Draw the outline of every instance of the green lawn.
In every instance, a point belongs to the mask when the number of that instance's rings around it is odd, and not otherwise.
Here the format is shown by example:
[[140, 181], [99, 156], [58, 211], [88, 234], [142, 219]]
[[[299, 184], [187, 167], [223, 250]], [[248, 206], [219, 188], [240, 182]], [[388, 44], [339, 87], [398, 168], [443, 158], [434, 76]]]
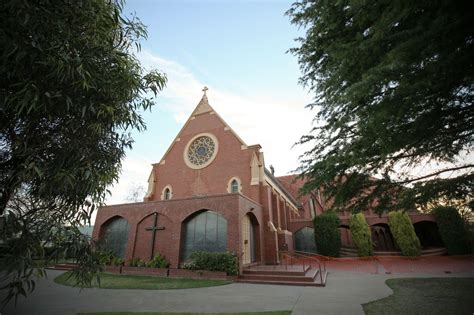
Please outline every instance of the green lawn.
[[237, 313], [180, 313], [158, 312], [109, 312], [89, 313], [80, 313], [77, 315], [290, 315], [292, 311], [274, 311], [272, 312], [259, 312]]
[[[97, 287], [107, 289], [148, 289], [152, 290], [175, 289], [180, 289], [204, 287], [223, 285], [230, 283], [232, 281], [220, 280], [196, 279], [181, 279], [147, 276], [134, 276], [118, 275], [102, 273], [100, 276], [100, 287], [97, 282], [92, 283], [92, 287]], [[58, 276], [54, 280], [56, 283], [69, 286], [75, 286], [75, 282], [73, 277], [70, 277], [71, 271]]]
[[394, 292], [391, 296], [378, 300], [364, 304], [363, 305], [366, 314], [467, 314], [472, 315], [474, 312], [474, 278], [406, 278], [404, 279], [390, 279], [385, 282]]

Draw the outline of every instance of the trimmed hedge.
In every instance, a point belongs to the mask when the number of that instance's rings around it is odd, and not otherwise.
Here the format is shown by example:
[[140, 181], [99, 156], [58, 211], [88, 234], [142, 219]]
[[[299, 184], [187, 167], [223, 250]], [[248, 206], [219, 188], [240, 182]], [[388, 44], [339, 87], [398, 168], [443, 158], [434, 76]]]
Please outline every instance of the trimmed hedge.
[[358, 255], [359, 257], [373, 256], [373, 246], [371, 236], [371, 231], [369, 226], [366, 221], [365, 217], [362, 213], [358, 213], [351, 216], [349, 221], [349, 225], [353, 241], [357, 249]]
[[471, 251], [469, 232], [464, 221], [456, 208], [445, 206], [439, 206], [432, 209], [432, 212], [436, 218], [440, 234], [444, 244], [447, 248], [448, 254], [453, 255], [469, 254]]
[[415, 232], [415, 230], [407, 213], [400, 211], [393, 211], [388, 214], [389, 220], [389, 227], [394, 239], [401, 251], [403, 256], [419, 256], [421, 253], [421, 245], [419, 240]]
[[184, 265], [184, 269], [195, 270], [220, 271], [225, 271], [229, 275], [233, 276], [238, 275], [239, 270], [238, 259], [236, 255], [232, 253], [228, 252], [195, 252], [191, 254], [190, 259], [193, 261]]
[[341, 236], [339, 228], [340, 224], [340, 220], [337, 214], [333, 211], [326, 211], [319, 215], [315, 217], [313, 221], [314, 227], [314, 232], [317, 251], [320, 255], [339, 257], [341, 245]]

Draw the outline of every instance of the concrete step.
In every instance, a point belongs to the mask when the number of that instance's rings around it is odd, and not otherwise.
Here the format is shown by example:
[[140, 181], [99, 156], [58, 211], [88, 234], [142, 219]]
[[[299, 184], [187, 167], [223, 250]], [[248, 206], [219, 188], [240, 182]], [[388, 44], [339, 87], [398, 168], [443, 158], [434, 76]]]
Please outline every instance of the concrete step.
[[[434, 248], [422, 249], [421, 252], [421, 256], [439, 256], [447, 254], [447, 249], [443, 247], [439, 247], [441, 248]], [[358, 257], [357, 250], [354, 248], [342, 247], [340, 251], [340, 256], [343, 257]], [[399, 251], [374, 251], [374, 255], [377, 256], [402, 256], [402, 253]]]
[[299, 268], [297, 268], [301, 270], [285, 270], [279, 269], [271, 270], [273, 269], [262, 270], [257, 268], [255, 269], [247, 268], [243, 270], [243, 274], [246, 275], [278, 275], [287, 276], [285, 275], [292, 276], [304, 276], [308, 271], [311, 267], [309, 265], [305, 266], [304, 271], [302, 266]]
[[244, 274], [239, 277], [240, 279], [247, 280], [273, 281], [281, 281], [304, 282], [313, 282], [314, 280], [315, 274], [319, 271], [315, 270], [311, 270], [313, 271], [307, 273], [309, 274], [301, 276], [289, 275], [280, 275], [258, 274]]
[[327, 276], [327, 272], [323, 272], [322, 279], [323, 279], [322, 284], [319, 275], [319, 270], [317, 270], [313, 278], [308, 277], [313, 281], [300, 281], [294, 278], [285, 280], [281, 279], [271, 279], [273, 280], [267, 279], [263, 280], [249, 279], [239, 277], [236, 282], [246, 283], [263, 284], [286, 285], [303, 286], [307, 286], [324, 287], [326, 284]]
[[421, 252], [422, 257], [423, 256], [437, 256], [446, 255], [447, 253], [447, 249], [443, 247], [444, 248], [440, 248], [424, 249]]
[[340, 256], [343, 257], [356, 257], [358, 256], [357, 251], [357, 249], [348, 247], [341, 247], [340, 252]]

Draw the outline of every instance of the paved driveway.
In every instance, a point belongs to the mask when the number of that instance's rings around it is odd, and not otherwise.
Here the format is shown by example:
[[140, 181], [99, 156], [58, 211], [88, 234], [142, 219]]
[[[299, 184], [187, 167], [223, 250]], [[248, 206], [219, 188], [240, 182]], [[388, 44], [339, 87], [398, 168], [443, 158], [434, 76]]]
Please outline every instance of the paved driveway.
[[[139, 312], [152, 311], [191, 312], [238, 312], [288, 310], [292, 310], [294, 314], [364, 314], [361, 304], [390, 295], [392, 291], [383, 283], [386, 279], [395, 277], [394, 275], [383, 275], [338, 271], [329, 274], [326, 288], [247, 284], [235, 283], [223, 286], [193, 289], [165, 290], [123, 290], [101, 289], [78, 289], [55, 284], [52, 280], [62, 272], [54, 271], [48, 271], [48, 279], [39, 280], [37, 288], [33, 294], [26, 299], [20, 299], [16, 308], [11, 305], [2, 311], [2, 315], [19, 314], [45, 314], [52, 315], [59, 314], [63, 315], [81, 312], [108, 311], [135, 311]], [[450, 275], [448, 276], [467, 276], [474, 277], [473, 273]], [[423, 275], [406, 274], [407, 277], [425, 276]], [[404, 277], [403, 273], [395, 276]], [[435, 275], [424, 275], [431, 277]]]

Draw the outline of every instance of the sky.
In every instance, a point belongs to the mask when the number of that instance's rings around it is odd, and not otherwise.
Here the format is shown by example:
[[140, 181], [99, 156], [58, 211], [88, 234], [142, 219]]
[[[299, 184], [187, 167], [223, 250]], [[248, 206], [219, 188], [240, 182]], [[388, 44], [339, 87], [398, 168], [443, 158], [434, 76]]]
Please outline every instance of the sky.
[[141, 42], [141, 51], [136, 55], [146, 69], [157, 69], [167, 74], [168, 81], [167, 86], [158, 96], [152, 111], [142, 114], [148, 127], [144, 133], [133, 132], [135, 143], [122, 163], [122, 171], [119, 181], [111, 189], [112, 195], [107, 199], [106, 204], [126, 203], [132, 189], [139, 186], [147, 187], [147, 180], [152, 168], [151, 164], [159, 161], [202, 97], [202, 88], [207, 85], [209, 103], [248, 145], [260, 144], [265, 155], [266, 166], [274, 165], [276, 175], [287, 175], [298, 167], [298, 158], [306, 149], [301, 146], [293, 146], [301, 136], [309, 133], [315, 113], [305, 107], [311, 100], [310, 93], [297, 83], [301, 73], [295, 56], [286, 52], [297, 45], [295, 38], [303, 35], [303, 31], [291, 24], [285, 13], [291, 6], [291, 1], [163, 1], [128, 0], [122, 12], [128, 16], [135, 14], [147, 26], [148, 38]]

